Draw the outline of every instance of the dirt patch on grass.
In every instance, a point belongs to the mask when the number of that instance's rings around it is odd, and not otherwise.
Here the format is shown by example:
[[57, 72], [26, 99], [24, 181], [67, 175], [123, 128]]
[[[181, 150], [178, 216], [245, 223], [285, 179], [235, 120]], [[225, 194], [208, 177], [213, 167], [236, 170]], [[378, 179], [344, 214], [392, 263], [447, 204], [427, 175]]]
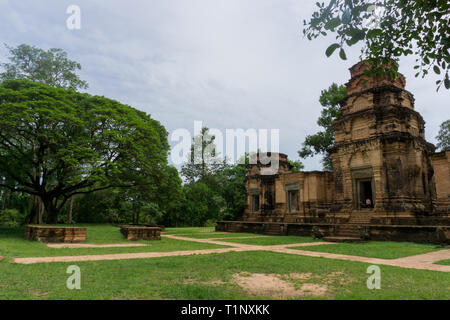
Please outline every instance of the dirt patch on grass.
[[[322, 297], [326, 295], [328, 291], [328, 285], [310, 283], [303, 283], [298, 289], [291, 283], [281, 278], [283, 276], [276, 274], [261, 274], [255, 273], [251, 274], [245, 273], [233, 274], [232, 281], [249, 293], [256, 296], [264, 296], [281, 299], [301, 297], [304, 296], [309, 296]], [[310, 275], [306, 274], [299, 274], [295, 275], [304, 278]]]
[[307, 280], [311, 278], [312, 277], [312, 273], [292, 273], [287, 276], [292, 279], [303, 280]]
[[38, 290], [34, 291], [32, 291], [29, 293], [33, 296], [41, 297], [46, 296], [51, 292], [42, 292]]

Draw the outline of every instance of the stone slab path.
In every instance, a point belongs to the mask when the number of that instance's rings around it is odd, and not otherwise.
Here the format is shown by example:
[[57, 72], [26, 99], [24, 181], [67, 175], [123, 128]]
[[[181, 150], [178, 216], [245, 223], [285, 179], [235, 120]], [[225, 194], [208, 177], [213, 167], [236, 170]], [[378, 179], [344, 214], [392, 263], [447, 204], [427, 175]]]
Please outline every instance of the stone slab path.
[[148, 246], [150, 245], [137, 243], [135, 244], [126, 244], [128, 243], [122, 244], [73, 244], [65, 243], [63, 244], [47, 244], [48, 247], [53, 248], [111, 248], [132, 247], [143, 247]]
[[27, 264], [39, 263], [60, 262], [91, 261], [129, 259], [155, 258], [160, 257], [183, 256], [201, 254], [207, 254], [233, 252], [256, 251], [265, 251], [314, 257], [361, 262], [379, 265], [386, 265], [406, 268], [437, 271], [446, 272], [450, 272], [450, 266], [433, 264], [435, 262], [442, 260], [450, 259], [450, 249], [446, 249], [424, 254], [402, 258], [394, 259], [384, 259], [320, 252], [292, 249], [289, 247], [295, 247], [330, 244], [337, 244], [328, 242], [299, 243], [295, 244], [273, 245], [261, 246], [263, 245], [253, 245], [222, 241], [215, 239], [198, 239], [175, 235], [161, 235], [164, 237], [180, 240], [202, 243], [214, 244], [227, 246], [230, 248], [179, 251], [167, 252], [152, 252], [134, 253], [112, 254], [94, 255], [47, 257], [21, 258], [14, 259], [14, 263]]
[[443, 250], [437, 252], [441, 253], [438, 255], [434, 252], [421, 255], [419, 256], [427, 256], [429, 255], [433, 257], [433, 261], [415, 260], [411, 259], [418, 256], [413, 256], [405, 258], [391, 259], [385, 259], [339, 254], [320, 252], [292, 249], [286, 248], [273, 248], [269, 251], [313, 257], [319, 257], [342, 260], [362, 262], [377, 265], [387, 265], [405, 268], [426, 270], [450, 272], [450, 266], [433, 264], [435, 262], [442, 260], [450, 259], [450, 250]]
[[73, 256], [40, 257], [30, 258], [15, 258], [14, 262], [21, 264], [48, 263], [51, 262], [68, 262], [91, 261], [116, 260], [129, 259], [155, 258], [160, 257], [183, 256], [201, 254], [223, 253], [227, 252], [236, 251], [248, 251], [241, 248], [224, 248], [222, 249], [191, 250], [182, 251], [164, 252], [152, 252], [134, 253], [112, 254], [95, 255]]

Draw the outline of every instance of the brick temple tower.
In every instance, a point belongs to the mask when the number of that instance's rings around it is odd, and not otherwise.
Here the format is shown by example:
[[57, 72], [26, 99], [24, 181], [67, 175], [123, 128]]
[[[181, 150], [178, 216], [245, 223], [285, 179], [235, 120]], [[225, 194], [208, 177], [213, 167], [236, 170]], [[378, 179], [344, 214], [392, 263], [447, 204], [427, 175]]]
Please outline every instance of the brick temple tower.
[[364, 61], [350, 68], [351, 78], [347, 85], [347, 96], [341, 103], [342, 117], [334, 122], [335, 142], [332, 151], [335, 183], [333, 213], [366, 214], [372, 223], [390, 224], [412, 222], [419, 217], [433, 212], [433, 202], [436, 196], [433, 178], [433, 169], [430, 156], [434, 151], [434, 146], [424, 140], [424, 121], [420, 114], [414, 110], [414, 96], [404, 88], [406, 83], [404, 76], [400, 74], [397, 78], [393, 79], [388, 76], [380, 77], [369, 77], [363, 72], [367, 67]]

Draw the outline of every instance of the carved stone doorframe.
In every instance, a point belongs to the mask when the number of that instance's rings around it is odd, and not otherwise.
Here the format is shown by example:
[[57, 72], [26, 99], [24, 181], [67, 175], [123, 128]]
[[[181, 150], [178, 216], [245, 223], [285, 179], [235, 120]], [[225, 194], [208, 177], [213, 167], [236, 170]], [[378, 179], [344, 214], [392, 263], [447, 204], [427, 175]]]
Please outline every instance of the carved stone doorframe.
[[[351, 168], [352, 185], [353, 191], [353, 210], [363, 210], [372, 211], [375, 206], [375, 186], [372, 166], [367, 166], [359, 167], [355, 168]], [[372, 208], [368, 209], [361, 208], [360, 190], [362, 182], [368, 182], [371, 181], [372, 201]]]

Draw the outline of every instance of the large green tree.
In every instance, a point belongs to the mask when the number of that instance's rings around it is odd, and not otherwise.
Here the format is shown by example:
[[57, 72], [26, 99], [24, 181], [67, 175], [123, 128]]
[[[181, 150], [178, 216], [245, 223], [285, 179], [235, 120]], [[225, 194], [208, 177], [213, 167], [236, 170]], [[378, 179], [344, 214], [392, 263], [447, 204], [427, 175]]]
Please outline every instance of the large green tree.
[[363, 44], [361, 58], [370, 61], [372, 67], [367, 74], [376, 74], [387, 72], [395, 76], [397, 72], [398, 64], [389, 63], [393, 60], [398, 62], [399, 57], [413, 55], [417, 58], [414, 68], [417, 76], [426, 76], [431, 69], [442, 78], [436, 82], [438, 90], [443, 83], [446, 88], [450, 89], [449, 71], [450, 67], [450, 4], [448, 0], [332, 0], [326, 2], [317, 2], [318, 11], [314, 12], [310, 20], [304, 22], [304, 33], [309, 40], [322, 36], [326, 36], [330, 33], [336, 35], [336, 41], [327, 48], [326, 55], [330, 56], [339, 48], [339, 55], [342, 59], [346, 59], [345, 48], [361, 43]]
[[145, 113], [107, 98], [82, 94], [72, 90], [54, 88], [44, 84], [25, 80], [7, 80], [0, 84], [0, 171], [4, 178], [0, 183], [0, 187], [37, 196], [43, 201], [47, 215], [47, 223], [55, 223], [61, 209], [69, 198], [78, 194], [83, 194], [115, 187], [132, 187], [140, 185], [158, 185], [161, 177], [166, 172], [168, 150], [167, 133], [163, 126]]
[[77, 70], [81, 70], [81, 65], [77, 62], [69, 59], [67, 54], [64, 50], [57, 48], [52, 48], [46, 51], [36, 47], [24, 44], [14, 47], [6, 46], [9, 51], [9, 62], [0, 64], [3, 70], [0, 74], [0, 80], [23, 79], [27, 79], [32, 81], [41, 82], [53, 87], [71, 89], [84, 89], [88, 87], [88, 83], [80, 79], [76, 72]]
[[317, 124], [324, 129], [313, 135], [308, 135], [303, 143], [302, 148], [299, 152], [299, 156], [302, 158], [313, 156], [319, 154], [323, 156], [322, 163], [324, 170], [332, 170], [332, 160], [328, 150], [334, 143], [334, 134], [333, 121], [340, 118], [341, 114], [340, 109], [340, 101], [346, 97], [346, 87], [342, 85], [338, 85], [334, 83], [327, 89], [321, 91], [321, 95], [319, 101], [323, 108]]
[[187, 182], [191, 184], [197, 181], [210, 179], [217, 171], [222, 170], [226, 167], [226, 160], [220, 158], [215, 143], [215, 139], [216, 137], [209, 132], [209, 128], [203, 127], [199, 135], [195, 136], [192, 140], [191, 147], [191, 151], [188, 158], [188, 162], [183, 165], [180, 172]]
[[440, 129], [440, 130], [437, 137], [436, 138], [438, 141], [437, 148], [438, 148], [442, 151], [450, 151], [450, 119], [441, 124]]

